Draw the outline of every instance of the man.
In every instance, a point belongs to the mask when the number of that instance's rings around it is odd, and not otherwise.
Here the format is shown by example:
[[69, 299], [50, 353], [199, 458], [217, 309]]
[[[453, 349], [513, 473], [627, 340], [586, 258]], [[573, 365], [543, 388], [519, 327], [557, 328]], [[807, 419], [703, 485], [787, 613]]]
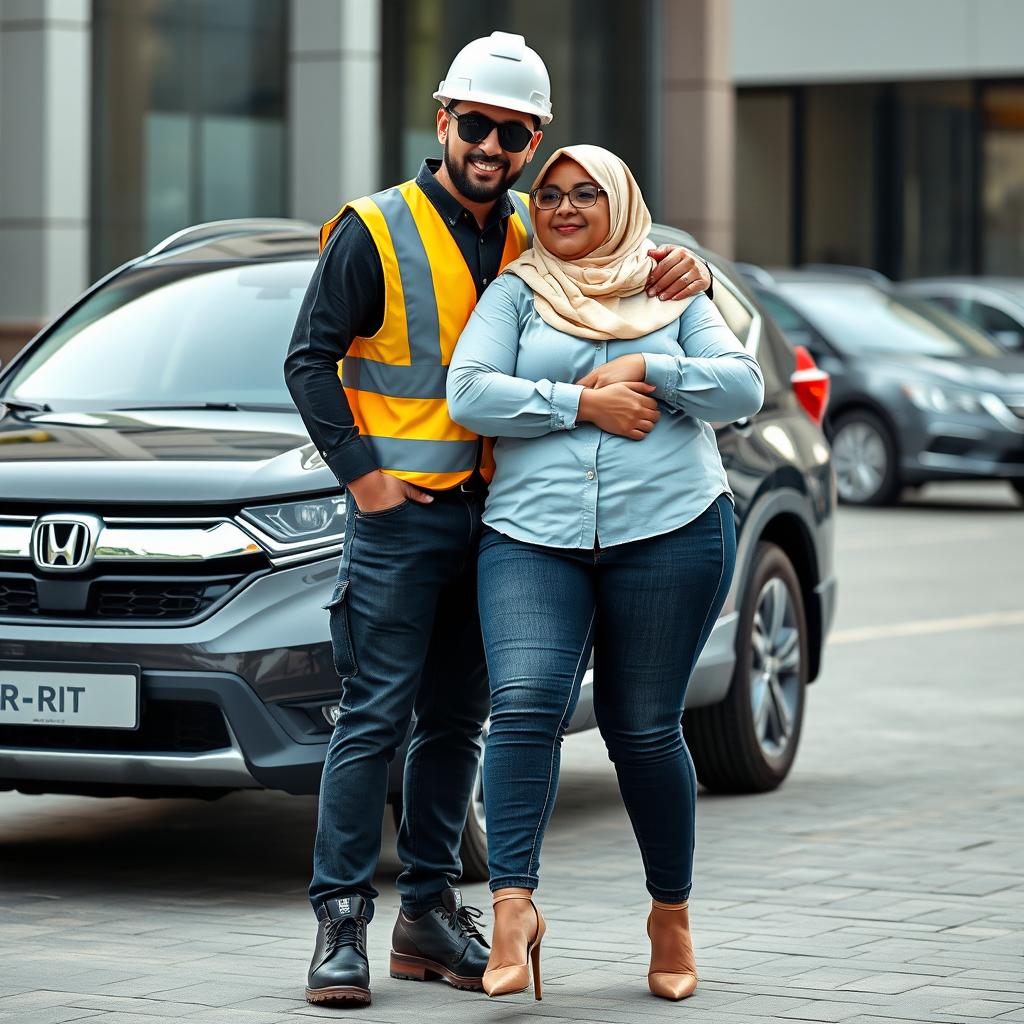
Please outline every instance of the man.
[[[456, 987], [479, 991], [489, 949], [454, 884], [461, 872], [458, 850], [476, 772], [489, 697], [476, 603], [475, 560], [484, 493], [493, 468], [489, 444], [448, 418], [444, 382], [454, 346], [485, 286], [530, 243], [526, 197], [509, 191], [533, 157], [551, 116], [549, 77], [542, 61], [521, 36], [495, 32], [460, 51], [438, 91], [437, 133], [444, 161], [426, 161], [415, 180], [344, 206], [321, 233], [322, 254], [301, 308], [285, 365], [287, 383], [312, 439], [351, 498], [338, 583], [329, 605], [335, 663], [342, 680], [341, 710], [324, 766], [310, 897], [319, 925], [306, 991], [309, 1002], [356, 1005], [371, 1002], [365, 933], [371, 917], [390, 762], [416, 713], [404, 773], [404, 812], [398, 835], [402, 908], [392, 936], [391, 975], [411, 979], [443, 978]], [[671, 298], [707, 289], [711, 274], [683, 249], [666, 249], [649, 285]]]

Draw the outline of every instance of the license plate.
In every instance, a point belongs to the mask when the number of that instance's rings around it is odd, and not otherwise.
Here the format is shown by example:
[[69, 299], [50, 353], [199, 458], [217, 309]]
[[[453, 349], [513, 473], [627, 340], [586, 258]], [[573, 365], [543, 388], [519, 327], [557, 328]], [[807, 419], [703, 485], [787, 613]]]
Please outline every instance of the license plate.
[[19, 725], [71, 726], [91, 728], [137, 729], [139, 720], [140, 668], [132, 665], [109, 665], [83, 666], [53, 663], [0, 662], [0, 724]]

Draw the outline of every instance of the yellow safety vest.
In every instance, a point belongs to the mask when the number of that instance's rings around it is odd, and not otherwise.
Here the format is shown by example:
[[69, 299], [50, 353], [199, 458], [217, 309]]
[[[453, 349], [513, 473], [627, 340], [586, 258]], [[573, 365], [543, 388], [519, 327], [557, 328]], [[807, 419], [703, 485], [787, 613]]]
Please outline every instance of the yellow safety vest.
[[[347, 209], [352, 209], [368, 228], [381, 259], [385, 289], [384, 315], [381, 327], [371, 338], [355, 337], [338, 370], [356, 425], [371, 447], [383, 471], [427, 489], [449, 489], [469, 478], [478, 464], [486, 480], [493, 474], [492, 441], [484, 439], [482, 454], [479, 436], [450, 419], [446, 398], [446, 377], [456, 343], [478, 300], [473, 277], [448, 226], [415, 180], [347, 204], [320, 231], [321, 251], [333, 229]], [[515, 211], [509, 219], [501, 269], [527, 249], [532, 237], [525, 194], [509, 192]]]

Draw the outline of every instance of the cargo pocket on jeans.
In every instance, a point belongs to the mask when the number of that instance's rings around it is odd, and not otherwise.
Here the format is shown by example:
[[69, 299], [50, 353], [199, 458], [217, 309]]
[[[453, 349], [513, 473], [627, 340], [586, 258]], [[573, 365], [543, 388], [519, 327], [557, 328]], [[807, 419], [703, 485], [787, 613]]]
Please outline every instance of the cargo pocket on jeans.
[[340, 677], [347, 678], [355, 675], [357, 671], [353, 648], [349, 621], [347, 600], [348, 580], [337, 582], [331, 598], [323, 607], [329, 611], [331, 636], [335, 668]]

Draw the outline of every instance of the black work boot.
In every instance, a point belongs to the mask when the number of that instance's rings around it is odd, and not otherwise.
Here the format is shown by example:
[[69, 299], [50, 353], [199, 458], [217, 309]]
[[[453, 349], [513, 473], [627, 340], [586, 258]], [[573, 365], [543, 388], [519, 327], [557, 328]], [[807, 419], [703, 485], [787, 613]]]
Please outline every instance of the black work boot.
[[488, 962], [489, 946], [474, 922], [482, 916], [479, 909], [463, 906], [461, 893], [457, 888], [447, 888], [441, 894], [442, 905], [412, 920], [400, 911], [393, 933], [390, 960], [390, 974], [392, 978], [425, 981], [441, 978], [456, 988], [477, 991], [482, 989], [481, 978]]
[[305, 997], [309, 1003], [349, 1006], [370, 1004], [369, 971], [366, 951], [367, 903], [362, 897], [354, 896], [330, 899], [318, 908], [317, 915], [319, 923], [316, 944], [308, 975]]

